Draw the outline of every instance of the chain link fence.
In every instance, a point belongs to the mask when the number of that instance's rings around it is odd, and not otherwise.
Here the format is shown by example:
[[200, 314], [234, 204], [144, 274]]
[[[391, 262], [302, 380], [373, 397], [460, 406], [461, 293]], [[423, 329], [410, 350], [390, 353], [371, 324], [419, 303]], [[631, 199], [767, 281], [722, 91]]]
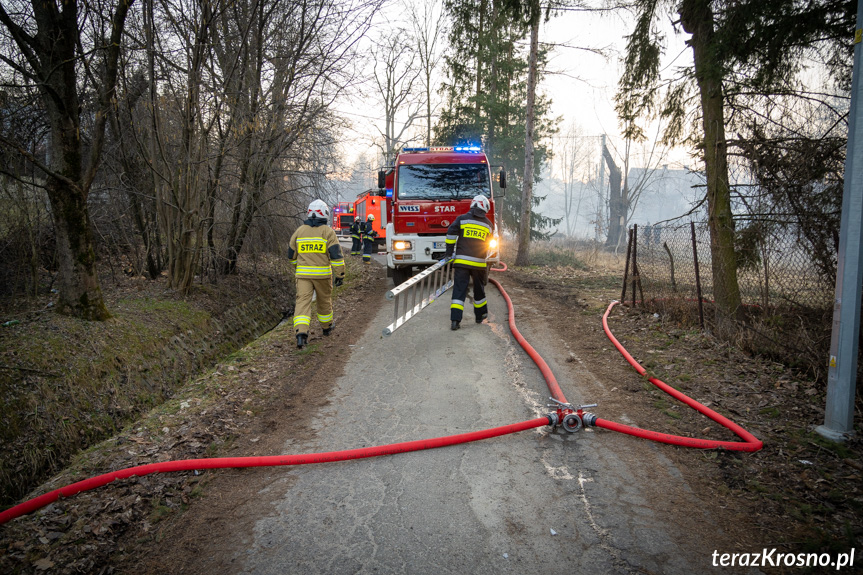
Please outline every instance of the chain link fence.
[[[835, 286], [821, 275], [798, 236], [786, 230], [763, 234], [745, 250], [738, 250], [738, 281], [745, 312], [735, 344], [751, 352], [769, 356], [810, 373], [815, 379], [826, 380], [831, 332], [832, 309]], [[622, 295], [624, 301], [634, 304], [641, 302], [649, 309], [708, 330], [714, 328], [713, 281], [709, 231], [705, 223], [635, 226], [630, 231], [627, 272]]]

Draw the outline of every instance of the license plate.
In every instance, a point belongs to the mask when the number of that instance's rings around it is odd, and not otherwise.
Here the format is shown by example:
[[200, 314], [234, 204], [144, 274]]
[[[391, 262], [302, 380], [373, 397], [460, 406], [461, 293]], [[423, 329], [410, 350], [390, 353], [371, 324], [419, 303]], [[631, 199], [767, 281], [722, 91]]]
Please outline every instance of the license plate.
[[433, 245], [434, 249], [445, 249], [445, 242], [433, 242], [434, 246]]

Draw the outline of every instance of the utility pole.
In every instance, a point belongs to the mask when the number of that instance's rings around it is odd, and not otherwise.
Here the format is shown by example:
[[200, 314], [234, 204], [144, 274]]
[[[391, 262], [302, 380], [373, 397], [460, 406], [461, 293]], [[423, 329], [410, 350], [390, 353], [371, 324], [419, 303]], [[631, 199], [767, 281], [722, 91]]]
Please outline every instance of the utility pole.
[[854, 52], [852, 90], [849, 114], [849, 129], [845, 168], [834, 311], [829, 363], [827, 393], [824, 424], [815, 429], [819, 434], [834, 441], [843, 441], [854, 433], [853, 418], [854, 413], [861, 305], [861, 285], [863, 281], [863, 109], [860, 105], [861, 87], [863, 80], [861, 73], [861, 41], [863, 37], [863, 0], [858, 0], [857, 21]]

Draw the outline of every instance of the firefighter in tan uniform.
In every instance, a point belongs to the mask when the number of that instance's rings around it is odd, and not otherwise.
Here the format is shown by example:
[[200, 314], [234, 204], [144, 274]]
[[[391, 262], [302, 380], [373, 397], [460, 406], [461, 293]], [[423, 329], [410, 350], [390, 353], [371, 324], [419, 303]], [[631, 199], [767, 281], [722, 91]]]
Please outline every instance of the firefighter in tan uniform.
[[334, 328], [332, 298], [333, 287], [342, 285], [345, 274], [345, 264], [340, 244], [334, 230], [328, 225], [329, 209], [322, 200], [315, 200], [309, 205], [306, 220], [294, 233], [290, 240], [288, 255], [291, 264], [296, 265], [296, 300], [293, 321], [298, 349], [302, 349], [308, 342], [308, 336], [311, 320], [311, 305], [315, 293], [317, 305], [317, 318], [321, 325], [325, 336], [329, 336]]

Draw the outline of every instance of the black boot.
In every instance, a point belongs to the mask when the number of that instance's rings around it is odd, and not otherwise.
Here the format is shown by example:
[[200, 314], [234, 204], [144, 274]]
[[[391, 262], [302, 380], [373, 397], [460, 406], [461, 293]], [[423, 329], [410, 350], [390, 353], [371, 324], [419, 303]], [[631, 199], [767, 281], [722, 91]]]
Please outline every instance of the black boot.
[[329, 336], [332, 332], [334, 329], [334, 323], [331, 323], [329, 327], [323, 329], [323, 335], [325, 336]]
[[460, 322], [455, 320], [454, 319], [451, 323], [451, 330], [455, 331], [456, 330], [460, 329]]
[[297, 342], [297, 347], [298, 349], [302, 349], [308, 342], [308, 335], [306, 334], [299, 334], [296, 336]]
[[481, 324], [485, 318], [486, 319], [488, 316], [488, 314], [484, 314], [480, 317], [476, 318], [476, 322], [477, 324]]

